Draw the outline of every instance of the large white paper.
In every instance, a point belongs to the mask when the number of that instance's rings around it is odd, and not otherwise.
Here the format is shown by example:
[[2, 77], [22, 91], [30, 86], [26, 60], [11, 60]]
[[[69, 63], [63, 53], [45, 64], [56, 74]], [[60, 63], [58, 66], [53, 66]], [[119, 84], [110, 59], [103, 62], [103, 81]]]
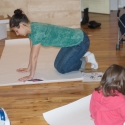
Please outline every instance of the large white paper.
[[49, 47], [41, 47], [41, 48], [37, 64], [37, 67], [36, 72], [34, 78], [41, 79], [45, 81], [35, 82], [18, 82], [18, 79], [25, 76], [29, 75], [29, 73], [20, 73], [16, 72], [16, 69], [21, 68], [25, 68], [28, 66], [30, 50], [30, 42], [28, 38], [25, 39], [18, 39], [6, 40], [5, 42], [5, 46], [3, 51], [2, 56], [0, 60], [0, 86], [17, 85], [27, 84], [44, 83], [58, 82], [73, 81], [82, 81], [82, 75], [80, 71], [77, 71], [64, 74], [60, 74], [54, 67], [54, 61], [59, 50], [59, 48]]
[[85, 97], [74, 102], [64, 106], [57, 108], [47, 112], [43, 113], [43, 115], [45, 119], [49, 125], [94, 125], [94, 123], [90, 116], [90, 113], [89, 108], [91, 95], [90, 95], [86, 97]]

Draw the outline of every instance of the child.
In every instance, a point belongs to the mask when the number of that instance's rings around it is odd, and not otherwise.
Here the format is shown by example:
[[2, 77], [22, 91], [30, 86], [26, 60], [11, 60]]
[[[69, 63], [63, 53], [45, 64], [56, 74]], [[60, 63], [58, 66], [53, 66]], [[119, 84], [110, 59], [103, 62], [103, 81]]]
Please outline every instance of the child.
[[[28, 35], [29, 38], [31, 42], [31, 50], [30, 55], [28, 68], [20, 68], [16, 70], [19, 72], [30, 72], [30, 75], [19, 79], [19, 81], [24, 81], [24, 82], [28, 80], [33, 79], [35, 73], [37, 61], [39, 53], [39, 51], [41, 47], [41, 45], [44, 46], [48, 47], [50, 46], [59, 47], [61, 48], [55, 60], [54, 65], [58, 72], [63, 74], [66, 73], [73, 71], [76, 71], [85, 68], [86, 60], [90, 63], [91, 63], [91, 67], [94, 69], [96, 69], [98, 68], [98, 64], [96, 61], [93, 53], [87, 52], [89, 48], [90, 42], [88, 36], [80, 29], [75, 29], [58, 26], [49, 24], [34, 22], [30, 22], [26, 15], [19, 9], [18, 9], [14, 11], [14, 14], [10, 20], [9, 25], [10, 23], [10, 27], [14, 32], [15, 30], [16, 35], [24, 36]], [[85, 58], [83, 58], [83, 55], [88, 56]]]
[[91, 116], [94, 120], [95, 125], [123, 125], [125, 121], [125, 85], [125, 69], [121, 66], [114, 64], [108, 68], [104, 74], [100, 83], [99, 87], [95, 88], [95, 90], [92, 95], [90, 103], [90, 110]]

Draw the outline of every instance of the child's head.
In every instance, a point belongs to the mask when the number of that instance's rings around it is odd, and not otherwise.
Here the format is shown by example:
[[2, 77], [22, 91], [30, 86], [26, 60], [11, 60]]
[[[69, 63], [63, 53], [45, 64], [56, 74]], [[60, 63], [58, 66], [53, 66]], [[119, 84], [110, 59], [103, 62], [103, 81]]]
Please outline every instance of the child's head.
[[106, 96], [115, 96], [118, 94], [114, 93], [117, 91], [125, 95], [125, 71], [124, 67], [114, 64], [110, 66], [105, 72], [100, 83], [100, 86], [95, 89], [97, 91], [102, 90], [102, 91], [105, 97]]
[[25, 36], [27, 33], [27, 29], [26, 29], [28, 24], [30, 23], [29, 19], [28, 18], [23, 12], [21, 9], [16, 9], [14, 12], [14, 14], [11, 18], [9, 23], [10, 27], [13, 31], [15, 31], [16, 34], [19, 35]]

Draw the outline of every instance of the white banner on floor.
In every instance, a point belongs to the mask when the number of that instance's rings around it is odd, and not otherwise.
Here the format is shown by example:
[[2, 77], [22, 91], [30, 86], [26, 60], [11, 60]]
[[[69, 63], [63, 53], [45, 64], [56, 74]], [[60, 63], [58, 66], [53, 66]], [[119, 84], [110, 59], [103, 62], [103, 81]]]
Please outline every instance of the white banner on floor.
[[49, 47], [41, 47], [41, 48], [37, 64], [37, 67], [36, 72], [34, 78], [38, 79], [42, 79], [44, 81], [34, 82], [30, 82], [30, 81], [23, 83], [25, 82], [19, 82], [18, 79], [25, 76], [29, 75], [29, 73], [20, 73], [15, 71], [19, 68], [27, 68], [29, 60], [30, 48], [30, 42], [28, 38], [24, 39], [15, 39], [7, 40], [5, 41], [5, 45], [0, 61], [0, 86], [17, 85], [27, 84], [44, 83], [58, 82], [75, 81], [82, 81], [82, 76], [81, 72], [77, 71], [64, 74], [62, 74], [58, 73], [54, 67], [54, 61], [59, 50], [59, 48]]

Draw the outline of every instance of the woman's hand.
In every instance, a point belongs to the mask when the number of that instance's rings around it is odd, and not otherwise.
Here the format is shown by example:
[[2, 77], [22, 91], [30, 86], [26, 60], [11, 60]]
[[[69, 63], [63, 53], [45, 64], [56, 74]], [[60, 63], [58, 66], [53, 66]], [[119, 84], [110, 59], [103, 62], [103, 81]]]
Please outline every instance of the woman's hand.
[[17, 80], [21, 82], [27, 82], [25, 81], [30, 80], [34, 78], [31, 76], [26, 76], [24, 77], [23, 77]]
[[18, 71], [16, 72], [27, 72], [31, 70], [28, 68], [20, 68], [16, 70]]
[[33, 77], [35, 73], [36, 67], [38, 56], [41, 46], [41, 44], [37, 44], [37, 45], [32, 46], [30, 54], [30, 59], [29, 63], [28, 68], [21, 68], [17, 69], [17, 72], [26, 72], [30, 71], [30, 75], [28, 76], [26, 76], [22, 78], [18, 79], [18, 81], [25, 82], [25, 81], [33, 79]]

